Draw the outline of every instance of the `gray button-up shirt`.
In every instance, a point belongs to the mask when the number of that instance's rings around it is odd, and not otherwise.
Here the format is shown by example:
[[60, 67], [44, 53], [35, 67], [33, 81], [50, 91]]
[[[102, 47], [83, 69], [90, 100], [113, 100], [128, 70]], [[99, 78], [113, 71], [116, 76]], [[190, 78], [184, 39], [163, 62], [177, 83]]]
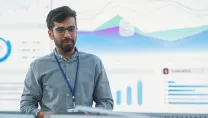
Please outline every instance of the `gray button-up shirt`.
[[67, 78], [72, 88], [74, 88], [75, 74], [76, 76], [77, 59], [78, 53], [79, 53], [79, 61], [78, 78], [76, 88], [75, 97], [76, 105], [90, 106], [91, 108], [93, 101], [96, 103], [96, 107], [107, 109], [113, 109], [113, 100], [109, 83], [104, 67], [101, 61], [97, 56], [83, 52], [76, 52], [69, 60], [63, 59], [65, 58], [54, 50], [51, 54], [47, 55], [32, 62], [26, 76], [24, 84], [24, 88], [21, 99], [20, 104], [20, 109], [22, 113], [32, 113], [36, 114], [39, 110], [38, 109], [38, 102], [40, 105], [40, 111], [49, 111], [55, 113], [65, 113], [69, 109], [73, 108], [72, 95], [63, 76], [55, 58], [54, 54], [56, 55]]

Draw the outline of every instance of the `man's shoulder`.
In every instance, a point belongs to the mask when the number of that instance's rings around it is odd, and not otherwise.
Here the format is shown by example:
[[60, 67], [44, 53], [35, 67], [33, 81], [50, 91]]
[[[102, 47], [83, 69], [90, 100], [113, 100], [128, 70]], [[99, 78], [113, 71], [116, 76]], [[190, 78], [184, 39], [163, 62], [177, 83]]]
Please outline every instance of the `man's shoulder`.
[[50, 54], [43, 55], [43, 56], [38, 58], [33, 61], [32, 60], [31, 66], [35, 66], [36, 64], [36, 66], [39, 65], [43, 66], [47, 63], [52, 61], [53, 59], [53, 53], [48, 53]]
[[80, 59], [89, 60], [97, 61], [101, 61], [100, 57], [99, 57], [96, 55], [91, 53], [80, 51], [79, 50]]

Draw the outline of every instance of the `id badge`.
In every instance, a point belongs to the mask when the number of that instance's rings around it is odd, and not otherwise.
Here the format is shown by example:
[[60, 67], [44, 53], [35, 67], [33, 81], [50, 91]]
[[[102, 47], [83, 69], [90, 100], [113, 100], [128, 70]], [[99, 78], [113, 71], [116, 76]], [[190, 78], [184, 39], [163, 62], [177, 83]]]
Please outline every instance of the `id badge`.
[[71, 108], [66, 111], [70, 112], [75, 112], [77, 111], [73, 108]]

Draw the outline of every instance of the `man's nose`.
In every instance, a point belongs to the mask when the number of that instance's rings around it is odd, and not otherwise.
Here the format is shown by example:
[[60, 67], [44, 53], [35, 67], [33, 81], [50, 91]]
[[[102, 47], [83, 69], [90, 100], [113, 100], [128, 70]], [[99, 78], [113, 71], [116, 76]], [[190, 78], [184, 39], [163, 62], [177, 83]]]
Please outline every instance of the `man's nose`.
[[64, 37], [69, 38], [71, 38], [71, 35], [69, 31], [67, 30], [66, 29], [64, 36]]

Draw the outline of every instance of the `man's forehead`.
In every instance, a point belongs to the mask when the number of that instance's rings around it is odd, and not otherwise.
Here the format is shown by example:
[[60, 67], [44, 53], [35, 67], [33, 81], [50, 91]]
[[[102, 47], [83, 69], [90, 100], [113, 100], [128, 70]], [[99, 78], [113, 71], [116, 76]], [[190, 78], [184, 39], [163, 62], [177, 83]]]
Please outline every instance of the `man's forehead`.
[[63, 24], [75, 24], [75, 20], [74, 17], [69, 17], [67, 18], [63, 21], [62, 22], [58, 22], [54, 21], [54, 24], [58, 24], [56, 25]]

